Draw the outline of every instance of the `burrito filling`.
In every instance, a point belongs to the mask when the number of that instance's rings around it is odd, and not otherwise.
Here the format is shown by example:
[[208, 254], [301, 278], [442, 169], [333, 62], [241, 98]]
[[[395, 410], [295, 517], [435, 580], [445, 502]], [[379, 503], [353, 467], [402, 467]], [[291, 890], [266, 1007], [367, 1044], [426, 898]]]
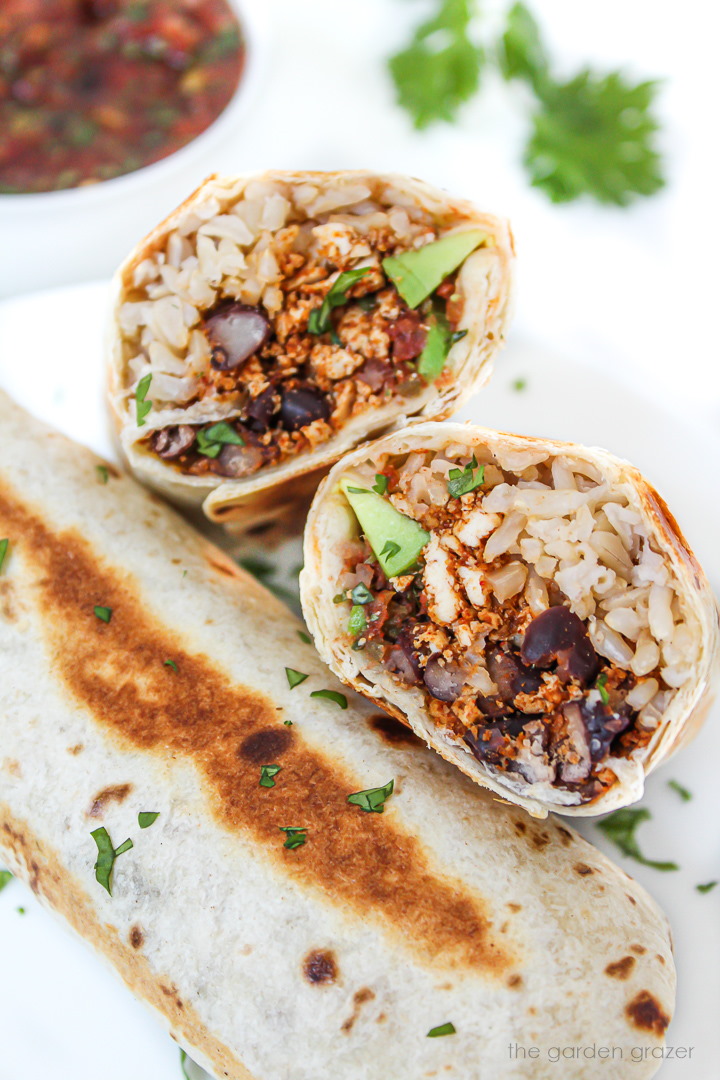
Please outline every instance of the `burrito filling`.
[[135, 266], [133, 284], [120, 310], [126, 360], [126, 394], [137, 398], [138, 437], [148, 453], [172, 464], [179, 472], [200, 476], [244, 477], [321, 445], [359, 415], [400, 400], [416, 411], [419, 395], [442, 376], [450, 350], [468, 333], [462, 328], [463, 300], [456, 278], [467, 256], [487, 243], [486, 234], [455, 216], [446, 222], [415, 205], [392, 205], [393, 192], [385, 184], [353, 183], [323, 192], [309, 184], [253, 181], [235, 199], [212, 196], [185, 216], [159, 252]]
[[359, 523], [359, 537], [348, 542], [336, 596], [345, 632], [365, 677], [378, 676], [422, 696], [428, 716], [447, 738], [461, 742], [488, 770], [506, 774], [515, 783], [562, 788], [583, 804], [596, 798], [616, 783], [623, 761], [646, 748], [673, 696], [690, 677], [698, 654], [692, 614], [683, 610], [676, 581], [624, 490], [608, 484], [595, 466], [575, 456], [553, 456], [546, 450], [474, 451], [452, 444], [443, 452], [423, 451], [383, 458], [346, 476], [340, 483]]

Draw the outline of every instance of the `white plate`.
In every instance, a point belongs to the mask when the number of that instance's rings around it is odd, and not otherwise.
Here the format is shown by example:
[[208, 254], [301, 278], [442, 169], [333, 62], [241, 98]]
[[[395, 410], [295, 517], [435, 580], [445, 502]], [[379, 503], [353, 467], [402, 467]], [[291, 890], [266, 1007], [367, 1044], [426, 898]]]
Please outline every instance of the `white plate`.
[[[181, 1080], [177, 1048], [148, 1013], [82, 945], [63, 930], [20, 883], [12, 882], [0, 896], [0, 1080], [129, 1080]], [[493, 384], [464, 410], [460, 417], [502, 429], [600, 444], [634, 461], [667, 499], [716, 587], [720, 582], [720, 507], [717, 498], [720, 440], [689, 418], [674, 416], [598, 371], [515, 339], [500, 360]], [[716, 709], [694, 744], [651, 778], [644, 802], [654, 819], [640, 828], [641, 847], [648, 857], [679, 862], [681, 871], [663, 874], [621, 857], [589, 823], [580, 829], [651, 891], [671, 918], [679, 972], [678, 1008], [668, 1036], [671, 1047], [693, 1048], [690, 1056], [663, 1063], [660, 1080], [712, 1080], [720, 1060], [720, 917], [720, 889], [701, 896], [694, 886], [720, 877], [720, 818], [716, 796], [720, 761], [720, 712]], [[113, 456], [102, 401], [102, 345], [107, 286], [99, 283], [25, 296], [0, 304], [0, 385], [36, 414], [108, 457]], [[666, 784], [672, 777], [692, 791], [693, 801], [683, 802]], [[578, 1065], [558, 1066], [558, 1077], [576, 1078]], [[519, 393], [512, 386], [519, 377], [528, 381]]]

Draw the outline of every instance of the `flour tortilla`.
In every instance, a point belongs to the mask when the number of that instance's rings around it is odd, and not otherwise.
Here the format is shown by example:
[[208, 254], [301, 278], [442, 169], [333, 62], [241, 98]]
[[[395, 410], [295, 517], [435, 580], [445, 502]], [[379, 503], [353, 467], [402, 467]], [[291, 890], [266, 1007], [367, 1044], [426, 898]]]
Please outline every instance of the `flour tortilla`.
[[[674, 1001], [674, 970], [667, 921], [646, 892], [585, 841], [554, 819], [540, 825], [494, 798], [430, 752], [409, 731], [352, 694], [346, 711], [310, 691], [341, 688], [298, 632], [302, 627], [279, 602], [159, 501], [108, 465], [106, 484], [96, 456], [36, 422], [0, 394], [0, 534], [11, 542], [0, 581], [0, 858], [103, 957], [194, 1059], [219, 1078], [234, 1080], [364, 1080], [376, 1074], [406, 1080], [437, 1074], [472, 1080], [625, 1078], [632, 1046], [658, 1053]], [[135, 846], [115, 860], [111, 897], [95, 879], [92, 829], [105, 826], [115, 847], [129, 837]], [[619, 1047], [615, 1060], [595, 1060], [563, 1069], [546, 1058], [549, 1047], [583, 1042]], [[389, 783], [396, 786], [381, 815], [347, 803], [348, 793]], [[541, 1060], [510, 1060], [509, 1041], [541, 1047]], [[307, 842], [294, 850], [284, 849], [282, 826], [306, 827]], [[282, 765], [273, 789], [259, 786], [261, 763]], [[632, 1065], [634, 1077], [651, 1077], [660, 1062], [651, 1058]], [[136, 815], [144, 810], [160, 814], [151, 827], [140, 831]], [[456, 1035], [427, 1039], [429, 1029], [451, 1022]], [[285, 667], [309, 675], [290, 690]], [[94, 606], [112, 609], [109, 623], [94, 615]]]
[[[384, 431], [400, 419], [441, 419], [453, 413], [490, 379], [495, 353], [503, 342], [511, 308], [513, 241], [508, 223], [421, 181], [396, 174], [379, 174], [361, 170], [330, 172], [269, 172], [238, 177], [211, 177], [133, 249], [116, 274], [114, 285], [114, 312], [110, 328], [108, 353], [109, 401], [122, 452], [137, 478], [181, 505], [200, 508], [211, 519], [237, 531], [281, 515], [314, 491], [321, 477], [340, 456], [366, 438]], [[457, 279], [457, 290], [464, 298], [464, 311], [460, 326], [469, 332], [452, 347], [440, 378], [416, 397], [397, 400], [349, 419], [341, 430], [311, 452], [304, 453], [239, 480], [183, 474], [170, 463], [148, 452], [139, 441], [153, 430], [153, 413], [149, 414], [143, 427], [137, 428], [134, 398], [127, 393], [132, 380], [127, 367], [132, 352], [122, 334], [119, 318], [120, 306], [134, 295], [135, 271], [147, 257], [165, 249], [170, 234], [184, 227], [216, 199], [223, 213], [239, 201], [249, 184], [280, 182], [292, 191], [316, 189], [320, 196], [332, 189], [355, 189], [364, 184], [382, 191], [387, 206], [416, 205], [441, 222], [443, 231], [481, 227], [488, 237], [486, 245], [467, 257]], [[178, 409], [169, 423], [183, 423], [183, 409]]]
[[[551, 811], [573, 816], [595, 816], [633, 803], [643, 796], [645, 776], [697, 733], [713, 701], [720, 654], [717, 605], [707, 580], [663, 499], [633, 466], [602, 449], [502, 433], [464, 423], [428, 424], [393, 433], [346, 456], [331, 472], [318, 491], [309, 516], [305, 536], [305, 568], [301, 577], [303, 611], [319, 652], [337, 676], [410, 726], [427, 744], [477, 782], [542, 819]], [[497, 770], [477, 760], [463, 742], [437, 727], [427, 712], [425, 689], [404, 686], [388, 672], [373, 666], [363, 651], [353, 650], [347, 632], [347, 606], [334, 604], [338, 580], [344, 569], [342, 542], [357, 534], [357, 521], [338, 485], [341, 476], [369, 461], [380, 467], [385, 455], [424, 449], [440, 452], [449, 445], [492, 450], [518, 456], [528, 451], [540, 451], [594, 465], [618, 493], [627, 494], [633, 509], [639, 510], [647, 530], [676, 577], [683, 602], [693, 617], [698, 658], [690, 679], [676, 691], [649, 743], [629, 758], [611, 762], [619, 781], [590, 803], [569, 806], [561, 801], [568, 793], [544, 784], [529, 785], [515, 775]]]

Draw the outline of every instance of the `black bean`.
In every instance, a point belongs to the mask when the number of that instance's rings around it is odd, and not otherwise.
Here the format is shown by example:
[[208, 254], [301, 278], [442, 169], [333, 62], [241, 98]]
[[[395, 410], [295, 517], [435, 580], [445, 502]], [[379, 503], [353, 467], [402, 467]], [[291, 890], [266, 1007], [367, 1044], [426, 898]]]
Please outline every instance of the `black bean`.
[[599, 701], [592, 703], [586, 699], [582, 701], [581, 710], [582, 719], [588, 734], [590, 758], [596, 763], [602, 761], [608, 754], [612, 741], [631, 724], [632, 710], [626, 703], [621, 703], [614, 708]]
[[280, 416], [283, 427], [287, 430], [293, 431], [298, 430], [320, 419], [327, 420], [330, 415], [330, 405], [328, 400], [322, 392], [312, 387], [300, 387], [281, 390]]
[[195, 428], [189, 425], [180, 425], [160, 429], [155, 432], [152, 438], [152, 445], [155, 452], [164, 459], [172, 459], [178, 457], [192, 446], [195, 440], [196, 434]]
[[216, 459], [210, 459], [210, 468], [212, 472], [222, 476], [238, 478], [254, 474], [264, 463], [264, 456], [261, 448], [250, 444], [243, 446], [232, 444], [225, 444]]
[[469, 747], [476, 758], [480, 761], [496, 765], [506, 765], [509, 759], [500, 752], [513, 743], [522, 730], [525, 724], [529, 722], [529, 718], [520, 714], [515, 714], [507, 718], [486, 726], [480, 727], [477, 736], [469, 731], [464, 737], [464, 741]]
[[522, 663], [548, 669], [553, 661], [557, 662], [557, 674], [564, 679], [575, 678], [584, 683], [590, 682], [598, 669], [598, 658], [587, 633], [586, 627], [580, 618], [562, 604], [547, 609], [532, 620], [525, 632], [521, 652]]
[[255, 353], [267, 340], [271, 332], [271, 325], [265, 314], [258, 308], [233, 302], [222, 306], [205, 320], [205, 331], [213, 347], [212, 366], [218, 370], [233, 370]]
[[504, 701], [508, 702], [513, 700], [518, 693], [536, 693], [541, 685], [541, 678], [539, 674], [524, 666], [515, 654], [501, 649], [490, 649], [487, 655], [487, 665], [490, 676], [498, 688], [498, 695]]
[[254, 431], [262, 433], [268, 430], [271, 425], [272, 417], [277, 411], [279, 400], [276, 390], [272, 385], [250, 401], [246, 411], [248, 426]]
[[423, 680], [431, 695], [438, 700], [446, 702], [454, 702], [459, 696], [465, 682], [465, 676], [460, 666], [455, 663], [446, 661], [440, 653], [436, 653], [428, 660], [423, 673]]

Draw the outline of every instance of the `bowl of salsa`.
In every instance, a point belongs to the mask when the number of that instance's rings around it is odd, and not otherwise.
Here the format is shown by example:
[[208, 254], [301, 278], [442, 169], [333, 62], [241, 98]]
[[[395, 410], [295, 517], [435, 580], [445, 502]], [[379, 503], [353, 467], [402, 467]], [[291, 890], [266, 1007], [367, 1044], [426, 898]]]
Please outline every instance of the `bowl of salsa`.
[[[258, 4], [239, 0], [0, 0], [0, 226], [14, 251], [0, 254], [0, 295], [29, 285], [18, 281], [17, 264], [28, 262], [25, 249], [40, 245], [47, 252], [49, 235], [36, 243], [31, 234], [42, 225], [51, 234], [50, 216], [59, 218], [68, 263], [78, 268], [53, 277], [52, 266], [41, 267], [29, 286], [110, 272], [98, 257], [104, 240], [97, 212], [101, 204], [114, 203], [113, 220], [105, 216], [105, 251], [116, 249], [111, 235], [122, 226], [125, 248], [204, 176], [216, 168], [213, 149], [227, 144], [256, 83], [259, 45], [264, 34]], [[96, 211], [93, 221], [78, 221], [74, 237], [66, 235], [74, 213], [79, 209]], [[79, 256], [84, 247], [95, 256], [83, 261]]]

